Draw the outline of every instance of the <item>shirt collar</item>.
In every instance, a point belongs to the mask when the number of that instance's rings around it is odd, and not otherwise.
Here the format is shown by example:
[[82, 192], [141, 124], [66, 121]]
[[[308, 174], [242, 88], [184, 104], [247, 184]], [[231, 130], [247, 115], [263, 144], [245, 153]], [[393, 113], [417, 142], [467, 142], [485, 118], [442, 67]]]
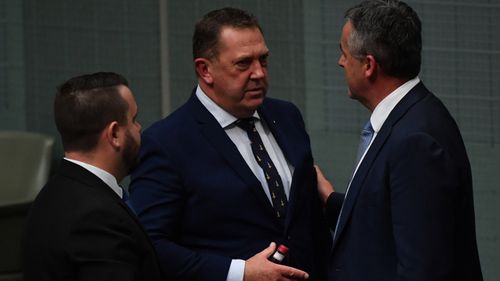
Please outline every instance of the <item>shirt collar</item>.
[[123, 191], [122, 189], [117, 182], [116, 178], [112, 175], [106, 171], [94, 166], [87, 163], [72, 159], [71, 159], [64, 157], [64, 159], [80, 166], [84, 168], [99, 178], [104, 182], [121, 198], [123, 198]]
[[417, 85], [420, 81], [418, 76], [406, 82], [391, 93], [387, 96], [377, 105], [372, 114], [370, 118], [370, 122], [375, 133], [378, 133], [391, 112], [401, 99], [403, 99], [410, 90]]
[[[234, 116], [226, 111], [218, 105], [203, 92], [199, 85], [198, 85], [195, 93], [200, 102], [204, 105], [206, 109], [210, 112], [221, 126], [224, 129], [234, 124], [238, 119]], [[260, 118], [256, 110], [253, 115], [254, 118], [260, 119]]]

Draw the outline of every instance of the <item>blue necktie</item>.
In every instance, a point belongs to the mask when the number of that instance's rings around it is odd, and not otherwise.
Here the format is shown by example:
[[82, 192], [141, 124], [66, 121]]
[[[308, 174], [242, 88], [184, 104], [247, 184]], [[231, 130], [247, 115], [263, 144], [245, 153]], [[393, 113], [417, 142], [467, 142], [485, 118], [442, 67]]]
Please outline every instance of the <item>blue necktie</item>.
[[[363, 128], [361, 133], [360, 140], [358, 148], [357, 157], [354, 168], [353, 173], [353, 177], [357, 166], [366, 149], [367, 149], [373, 137], [374, 131], [371, 125], [371, 121], [368, 121]], [[336, 226], [333, 235], [332, 240], [334, 244], [337, 234], [338, 227], [343, 210], [344, 204], [346, 199], [344, 199], [339, 216], [337, 220]], [[349, 191], [350, 185], [349, 183], [345, 196], [346, 198]]]
[[357, 156], [355, 164], [355, 168], [357, 166], [362, 156], [369, 145], [373, 137], [374, 131], [371, 125], [371, 121], [368, 121], [363, 128], [362, 132], [361, 133], [360, 142], [358, 148]]
[[252, 151], [257, 162], [264, 172], [270, 193], [276, 216], [280, 221], [285, 218], [287, 209], [287, 200], [281, 178], [268, 153], [265, 148], [261, 138], [255, 127], [253, 118], [247, 118], [245, 119], [241, 119], [236, 122], [236, 125], [246, 131], [250, 141], [251, 141], [251, 145]]

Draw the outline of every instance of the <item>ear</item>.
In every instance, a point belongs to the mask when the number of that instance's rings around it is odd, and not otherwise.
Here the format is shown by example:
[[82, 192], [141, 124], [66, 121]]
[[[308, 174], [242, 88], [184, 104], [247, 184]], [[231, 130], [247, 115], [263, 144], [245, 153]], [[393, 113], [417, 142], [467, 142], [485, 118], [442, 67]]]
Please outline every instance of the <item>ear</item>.
[[122, 145], [121, 128], [118, 123], [119, 122], [113, 121], [107, 125], [103, 133], [106, 140], [108, 144], [116, 150], [120, 149], [121, 145]]
[[376, 76], [378, 64], [377, 63], [374, 56], [372, 55], [367, 55], [365, 58], [364, 65], [365, 69], [365, 77], [369, 79], [372, 79]]
[[195, 65], [195, 69], [198, 75], [198, 77], [202, 79], [206, 84], [211, 85], [213, 82], [213, 78], [211, 74], [211, 70], [212, 64], [208, 59], [202, 58], [196, 58], [194, 61]]

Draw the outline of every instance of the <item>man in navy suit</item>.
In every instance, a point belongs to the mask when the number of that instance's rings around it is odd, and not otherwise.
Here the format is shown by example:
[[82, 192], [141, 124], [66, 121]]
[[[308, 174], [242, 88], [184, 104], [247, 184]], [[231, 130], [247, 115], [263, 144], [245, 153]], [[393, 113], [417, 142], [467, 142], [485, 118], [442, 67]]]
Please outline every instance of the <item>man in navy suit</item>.
[[[328, 228], [323, 222], [309, 140], [300, 112], [291, 103], [266, 97], [268, 82], [267, 78], [268, 50], [259, 25], [253, 16], [239, 9], [224, 8], [208, 13], [197, 23], [193, 38], [193, 55], [198, 85], [187, 102], [168, 117], [155, 123], [143, 133], [140, 155], [141, 164], [131, 178], [131, 203], [154, 243], [165, 273], [173, 280], [202, 280], [213, 281], [236, 280], [303, 280], [326, 280], [326, 259], [330, 243]], [[286, 245], [290, 250], [283, 266], [267, 260], [277, 246], [272, 242]], [[243, 129], [243, 124], [249, 124], [250, 130]], [[260, 166], [265, 157], [265, 166]]]
[[478, 281], [482, 278], [476, 242], [471, 171], [463, 141], [456, 123], [441, 101], [428, 90], [418, 77], [421, 63], [421, 23], [416, 13], [405, 3], [395, 0], [370, 0], [353, 7], [347, 11], [340, 44], [341, 54], [338, 64], [344, 68], [350, 97], [357, 100], [372, 112], [366, 130], [368, 148], [359, 152], [359, 160], [345, 195], [335, 192], [319, 171], [318, 176], [319, 188], [334, 235], [334, 242], [330, 267], [330, 280], [369, 281], [409, 280], [432, 281]]

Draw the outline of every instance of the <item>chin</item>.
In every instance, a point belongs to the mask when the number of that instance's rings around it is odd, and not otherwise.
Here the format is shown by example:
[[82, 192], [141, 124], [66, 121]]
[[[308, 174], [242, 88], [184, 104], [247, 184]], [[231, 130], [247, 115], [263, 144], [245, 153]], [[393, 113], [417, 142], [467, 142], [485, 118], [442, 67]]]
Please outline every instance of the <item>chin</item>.
[[349, 98], [356, 100], [358, 99], [357, 95], [353, 94], [349, 89], [347, 93], [347, 94]]
[[249, 107], [247, 108], [253, 112], [260, 106], [261, 106], [264, 100], [264, 98], [262, 98], [257, 101], [258, 100], [254, 100], [251, 105], [247, 106]]

